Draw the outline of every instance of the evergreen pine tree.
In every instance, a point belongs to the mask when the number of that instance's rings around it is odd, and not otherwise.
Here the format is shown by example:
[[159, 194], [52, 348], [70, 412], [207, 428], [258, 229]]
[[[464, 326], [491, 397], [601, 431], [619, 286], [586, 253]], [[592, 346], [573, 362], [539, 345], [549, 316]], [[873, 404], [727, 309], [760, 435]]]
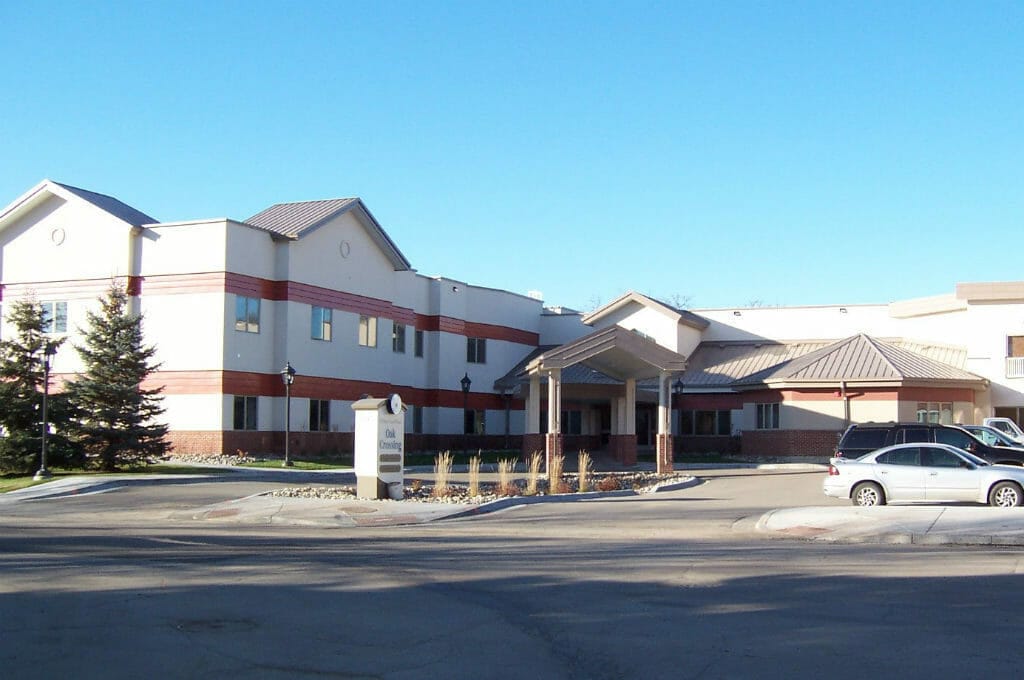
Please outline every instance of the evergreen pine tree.
[[[42, 306], [34, 299], [11, 302], [8, 310], [7, 321], [13, 332], [10, 338], [0, 341], [0, 423], [5, 435], [0, 437], [0, 471], [14, 473], [26, 473], [38, 468], [40, 463], [42, 424], [40, 420], [44, 372], [43, 365], [43, 349], [48, 344], [55, 348], [61, 345], [65, 339], [45, 336], [44, 329], [46, 321]], [[51, 392], [48, 397], [47, 414], [48, 426], [55, 425], [54, 432], [47, 437], [49, 465], [67, 466], [80, 463], [76, 448], [64, 434], [71, 412], [66, 395]]]
[[142, 382], [158, 367], [150, 362], [155, 353], [155, 347], [143, 347], [142, 316], [127, 313], [127, 293], [122, 286], [112, 285], [105, 297], [100, 300], [101, 311], [87, 314], [88, 327], [84, 332], [84, 345], [75, 347], [84, 363], [84, 371], [69, 387], [69, 395], [81, 414], [76, 424], [76, 436], [90, 459], [95, 459], [102, 470], [117, 470], [120, 466], [138, 464], [165, 454], [170, 449], [166, 438], [167, 426], [156, 421], [163, 412], [160, 395], [161, 389], [142, 389]]

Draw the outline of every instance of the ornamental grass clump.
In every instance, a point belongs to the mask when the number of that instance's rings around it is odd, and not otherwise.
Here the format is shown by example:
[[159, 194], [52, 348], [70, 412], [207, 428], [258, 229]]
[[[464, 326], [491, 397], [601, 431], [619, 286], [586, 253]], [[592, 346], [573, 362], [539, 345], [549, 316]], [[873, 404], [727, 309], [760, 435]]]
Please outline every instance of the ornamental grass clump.
[[578, 455], [578, 492], [585, 493], [591, 491], [592, 461], [590, 454], [586, 450], [581, 450]]
[[435, 478], [432, 496], [436, 498], [442, 498], [450, 495], [450, 490], [449, 481], [451, 476], [452, 462], [452, 454], [447, 451], [438, 455], [435, 460], [434, 473]]
[[470, 457], [468, 469], [468, 485], [467, 492], [468, 496], [472, 498], [480, 495], [480, 476], [481, 456], [478, 454]]
[[540, 451], [534, 451], [530, 456], [528, 462], [528, 468], [527, 485], [524, 494], [531, 496], [538, 494], [538, 483], [540, 475], [540, 471], [543, 461], [543, 457]]
[[564, 455], [558, 454], [551, 457], [548, 473], [548, 494], [555, 494], [565, 493], [568, 487], [563, 483]]
[[516, 463], [514, 459], [501, 459], [498, 463], [498, 481], [495, 493], [499, 496], [515, 496], [519, 494], [520, 490], [517, 484], [513, 482], [512, 478], [515, 468]]

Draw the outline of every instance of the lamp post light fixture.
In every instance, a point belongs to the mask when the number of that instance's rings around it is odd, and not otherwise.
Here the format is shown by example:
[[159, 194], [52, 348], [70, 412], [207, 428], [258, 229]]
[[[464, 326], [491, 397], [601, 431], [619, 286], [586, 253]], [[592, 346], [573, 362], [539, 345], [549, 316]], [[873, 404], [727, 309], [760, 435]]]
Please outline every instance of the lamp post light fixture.
[[291, 386], [294, 382], [296, 371], [287, 360], [286, 365], [280, 372], [281, 378], [285, 388], [286, 398], [285, 421], [285, 437], [284, 452], [285, 456], [283, 464], [284, 467], [292, 467], [293, 463], [290, 458], [289, 439], [290, 441], [290, 390]]
[[676, 396], [678, 425], [677, 426], [677, 430], [681, 436], [682, 433], [682, 397], [684, 386], [684, 384], [681, 377], [678, 377], [672, 385], [672, 393]]
[[44, 480], [52, 476], [47, 467], [47, 441], [49, 425], [48, 421], [47, 408], [50, 366], [52, 357], [57, 353], [57, 344], [46, 340], [43, 346], [43, 370], [44, 374], [41, 410], [41, 454], [40, 467], [34, 476], [34, 480]]
[[468, 395], [472, 382], [467, 372], [461, 380], [460, 382], [463, 395], [463, 422], [462, 452], [464, 456], [466, 453], [466, 431], [467, 427], [466, 426], [468, 407]]

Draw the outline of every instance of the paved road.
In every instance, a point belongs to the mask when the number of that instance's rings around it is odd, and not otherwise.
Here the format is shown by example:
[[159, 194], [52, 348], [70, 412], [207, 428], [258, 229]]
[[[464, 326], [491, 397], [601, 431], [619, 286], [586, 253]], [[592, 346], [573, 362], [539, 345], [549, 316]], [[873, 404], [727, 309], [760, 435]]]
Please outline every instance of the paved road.
[[862, 676], [916, 678], [1016, 675], [1020, 666], [1019, 619], [1024, 552], [1014, 548], [823, 544], [767, 539], [748, 532], [751, 518], [781, 506], [829, 504], [820, 495], [821, 473], [764, 473], [725, 471], [706, 474], [701, 486], [651, 497], [523, 507], [477, 518], [404, 527], [334, 528], [235, 525], [167, 519], [183, 509], [253, 492], [252, 482], [194, 483], [120, 490], [105, 494], [3, 506], [0, 522], [0, 668], [4, 677], [116, 677], [561, 678], [850, 678]]

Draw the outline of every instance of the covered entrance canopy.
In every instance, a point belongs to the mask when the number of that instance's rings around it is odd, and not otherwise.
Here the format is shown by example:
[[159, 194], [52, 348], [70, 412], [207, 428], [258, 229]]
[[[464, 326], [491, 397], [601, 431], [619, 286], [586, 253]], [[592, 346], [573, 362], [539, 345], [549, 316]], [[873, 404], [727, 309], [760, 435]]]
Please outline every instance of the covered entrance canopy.
[[636, 461], [636, 393], [638, 381], [657, 380], [658, 404], [657, 433], [658, 471], [667, 471], [672, 469], [672, 446], [670, 430], [671, 379], [685, 370], [687, 358], [633, 331], [613, 325], [544, 352], [528, 361], [517, 377], [526, 377], [530, 381], [527, 398], [526, 441], [540, 436], [541, 379], [547, 378], [547, 432], [544, 444], [548, 464], [553, 455], [562, 454], [562, 430], [561, 415], [563, 372], [580, 364], [622, 383], [621, 389], [611, 400], [611, 429], [609, 442], [613, 455], [623, 462], [631, 463]]

